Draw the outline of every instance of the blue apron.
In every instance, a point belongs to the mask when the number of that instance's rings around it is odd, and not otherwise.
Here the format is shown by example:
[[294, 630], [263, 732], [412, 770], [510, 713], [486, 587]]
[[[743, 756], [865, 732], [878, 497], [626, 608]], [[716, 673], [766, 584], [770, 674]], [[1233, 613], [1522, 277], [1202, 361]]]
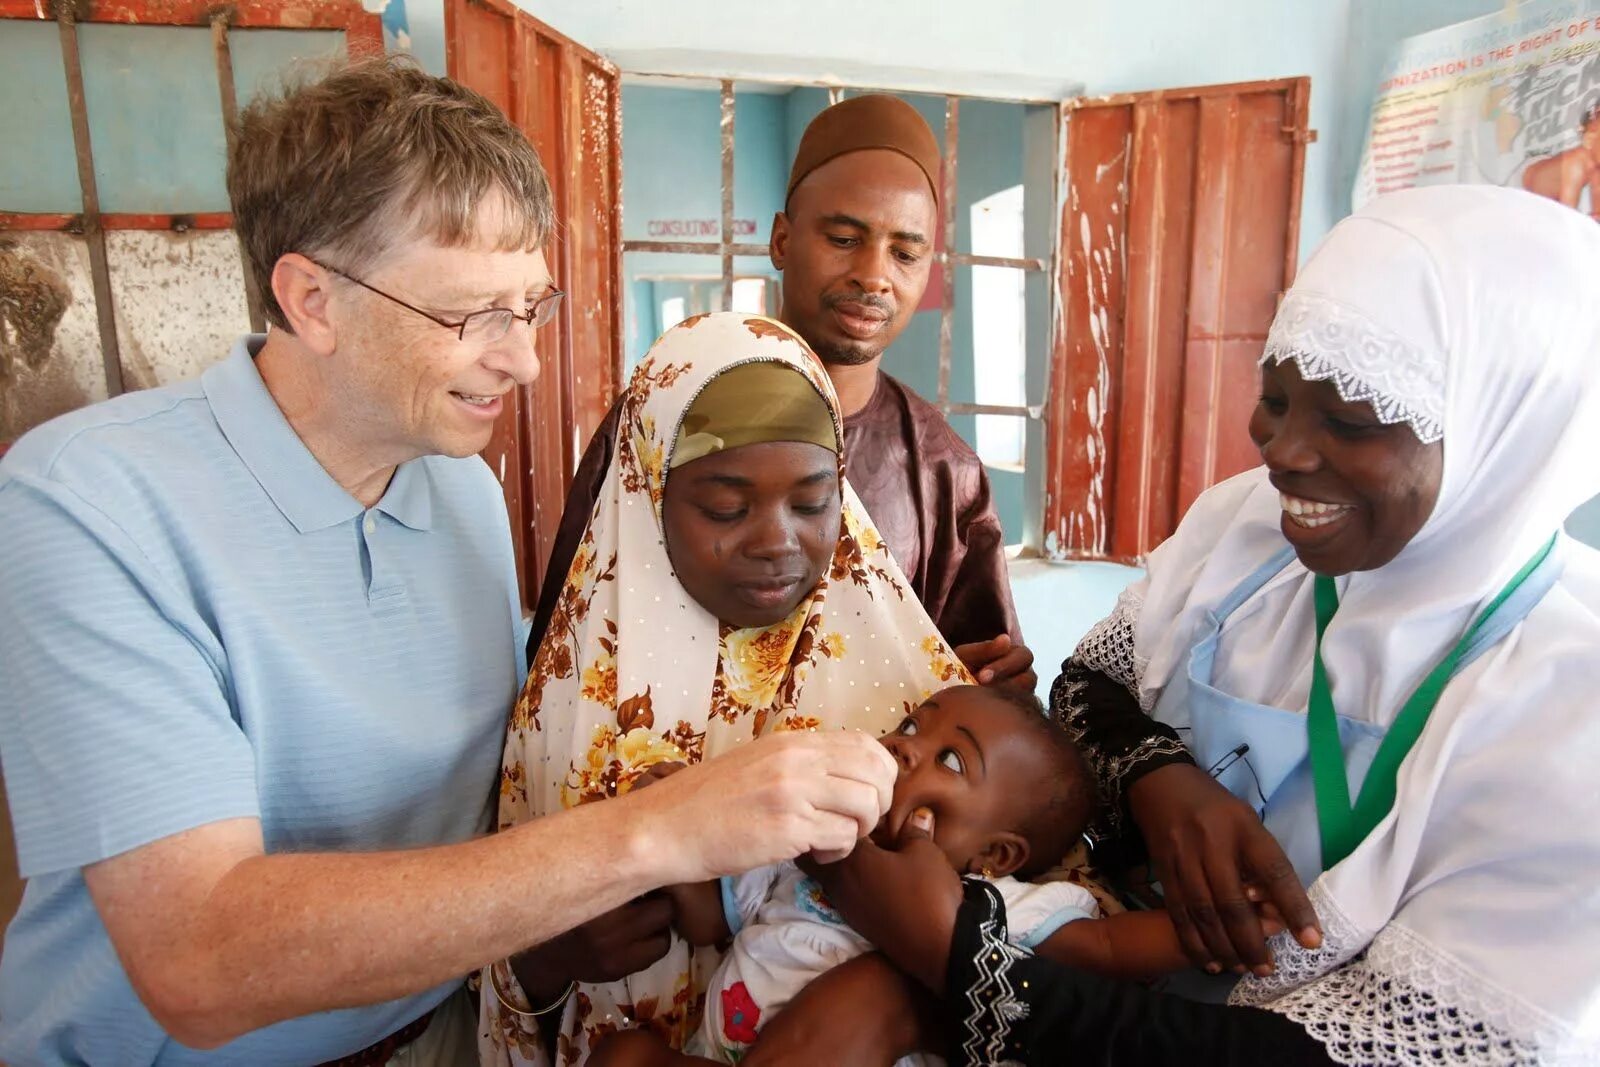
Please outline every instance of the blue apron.
[[[1196, 625], [1185, 666], [1167, 684], [1152, 713], [1154, 718], [1175, 728], [1199, 764], [1232, 793], [1252, 806], [1286, 853], [1303, 885], [1309, 886], [1322, 872], [1322, 849], [1310, 763], [1306, 713], [1254, 703], [1223, 693], [1211, 685], [1220, 631], [1226, 619], [1294, 559], [1293, 548], [1286, 547], [1247, 578]], [[1564, 558], [1561, 551], [1552, 551], [1489, 619], [1461, 657], [1456, 674], [1498, 642], [1527, 616], [1559, 578]], [[1383, 728], [1339, 714], [1339, 731], [1352, 795], [1357, 794], [1384, 734]]]

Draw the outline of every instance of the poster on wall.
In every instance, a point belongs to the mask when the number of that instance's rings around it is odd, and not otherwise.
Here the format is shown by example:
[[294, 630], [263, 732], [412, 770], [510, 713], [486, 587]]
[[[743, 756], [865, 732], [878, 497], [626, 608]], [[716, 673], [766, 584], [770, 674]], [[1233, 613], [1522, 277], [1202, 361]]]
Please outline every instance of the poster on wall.
[[1468, 182], [1523, 188], [1562, 202], [1600, 220], [1600, 0], [1530, 0], [1501, 12], [1407, 39], [1399, 47], [1379, 85], [1353, 194], [1355, 209], [1375, 196], [1418, 185]]

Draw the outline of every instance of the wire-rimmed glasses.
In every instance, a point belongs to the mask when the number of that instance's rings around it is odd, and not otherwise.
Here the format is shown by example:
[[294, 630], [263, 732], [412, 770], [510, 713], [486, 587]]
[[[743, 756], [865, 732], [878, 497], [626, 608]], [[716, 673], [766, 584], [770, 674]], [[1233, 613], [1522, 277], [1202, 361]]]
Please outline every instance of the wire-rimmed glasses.
[[320, 263], [325, 269], [439, 325], [457, 331], [458, 340], [488, 343], [500, 340], [508, 333], [514, 321], [520, 320], [537, 329], [552, 320], [565, 294], [562, 290], [551, 288], [537, 298], [531, 305], [521, 312], [506, 308], [488, 308], [468, 314], [461, 321], [452, 322], [434, 315], [343, 271]]

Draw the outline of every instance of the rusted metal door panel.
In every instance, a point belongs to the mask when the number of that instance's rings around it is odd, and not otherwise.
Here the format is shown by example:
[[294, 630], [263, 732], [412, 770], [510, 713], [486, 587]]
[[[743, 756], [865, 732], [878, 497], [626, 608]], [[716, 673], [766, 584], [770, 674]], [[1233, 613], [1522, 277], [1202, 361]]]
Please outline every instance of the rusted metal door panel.
[[1061, 556], [1103, 555], [1108, 521], [1108, 441], [1116, 432], [1116, 415], [1105, 408], [1106, 397], [1120, 394], [1120, 383], [1126, 260], [1126, 231], [1132, 110], [1106, 108], [1064, 116], [1072, 122], [1062, 180], [1067, 186], [1059, 240], [1056, 320], [1049, 396], [1050, 406], [1047, 441], [1046, 552]]
[[[521, 32], [519, 46], [523, 61], [517, 120], [527, 133], [547, 168], [559, 224], [547, 240], [545, 251], [550, 269], [568, 295], [565, 312], [542, 330], [540, 338], [541, 372], [538, 382], [526, 393], [523, 414], [526, 466], [523, 472], [529, 504], [522, 540], [530, 571], [542, 578], [544, 561], [548, 558], [559, 522], [575, 453], [571, 439], [572, 357], [571, 305], [575, 298], [567, 265], [567, 221], [571, 216], [569, 171], [563, 163], [566, 124], [563, 48], [558, 40], [527, 27]], [[537, 595], [535, 585], [528, 591], [530, 607]]]
[[546, 241], [545, 253], [558, 287], [569, 293], [561, 315], [537, 334], [541, 373], [535, 386], [517, 391], [516, 402], [504, 412], [486, 457], [505, 487], [525, 608], [533, 606], [578, 455], [616, 396], [621, 363], [619, 78], [615, 66], [503, 0], [446, 0], [447, 64], [451, 75], [489, 96], [528, 135], [549, 173], [557, 216], [556, 230]]
[[573, 353], [588, 356], [571, 362], [573, 418], [584, 442], [602, 420], [616, 392], [619, 362], [600, 357], [619, 345], [622, 334], [620, 188], [620, 86], [614, 69], [590, 55], [567, 49], [569, 134], [566, 170], [571, 179], [565, 260], [572, 292], [571, 319]]
[[1190, 295], [1188, 341], [1180, 454], [1179, 515], [1208, 486], [1259, 463], [1258, 453], [1248, 437], [1247, 423], [1259, 391], [1257, 365], [1281, 290], [1286, 286], [1283, 250], [1290, 237], [1289, 173], [1294, 164], [1294, 142], [1283, 135], [1290, 104], [1283, 92], [1264, 92], [1200, 100], [1202, 135], [1196, 194], [1197, 226]]
[[483, 94], [515, 120], [515, 95], [513, 83], [513, 53], [516, 43], [516, 21], [514, 13], [476, 3], [464, 3], [457, 5], [447, 5], [447, 64], [450, 76]]
[[1060, 300], [1050, 405], [1046, 505], [1046, 552], [1059, 558], [1139, 559], [1174, 530], [1183, 512], [1203, 489], [1258, 462], [1245, 428], [1257, 389], [1255, 368], [1277, 300], [1295, 264], [1309, 81], [1291, 80], [1137, 94], [1068, 103], [1064, 110], [1066, 144], [1061, 253], [1058, 262]]
[[1110, 554], [1121, 556], [1137, 551], [1128, 547], [1172, 528], [1176, 513], [1177, 430], [1182, 409], [1182, 377], [1188, 261], [1171, 250], [1189, 248], [1192, 238], [1192, 201], [1189, 193], [1194, 181], [1197, 110], [1192, 100], [1165, 105], [1147, 101], [1134, 106], [1132, 187], [1144, 194], [1131, 199], [1127, 218], [1128, 280], [1122, 394], [1134, 404], [1120, 417], [1110, 481]]

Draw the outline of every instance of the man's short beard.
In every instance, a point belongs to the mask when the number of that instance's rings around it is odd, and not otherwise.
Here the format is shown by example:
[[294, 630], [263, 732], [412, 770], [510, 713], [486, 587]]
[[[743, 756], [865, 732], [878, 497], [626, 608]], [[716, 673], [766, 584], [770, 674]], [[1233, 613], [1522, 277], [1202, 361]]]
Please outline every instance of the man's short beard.
[[833, 345], [820, 345], [815, 347], [815, 352], [825, 365], [844, 366], [861, 366], [881, 356], [883, 350], [856, 343], [845, 343]]

